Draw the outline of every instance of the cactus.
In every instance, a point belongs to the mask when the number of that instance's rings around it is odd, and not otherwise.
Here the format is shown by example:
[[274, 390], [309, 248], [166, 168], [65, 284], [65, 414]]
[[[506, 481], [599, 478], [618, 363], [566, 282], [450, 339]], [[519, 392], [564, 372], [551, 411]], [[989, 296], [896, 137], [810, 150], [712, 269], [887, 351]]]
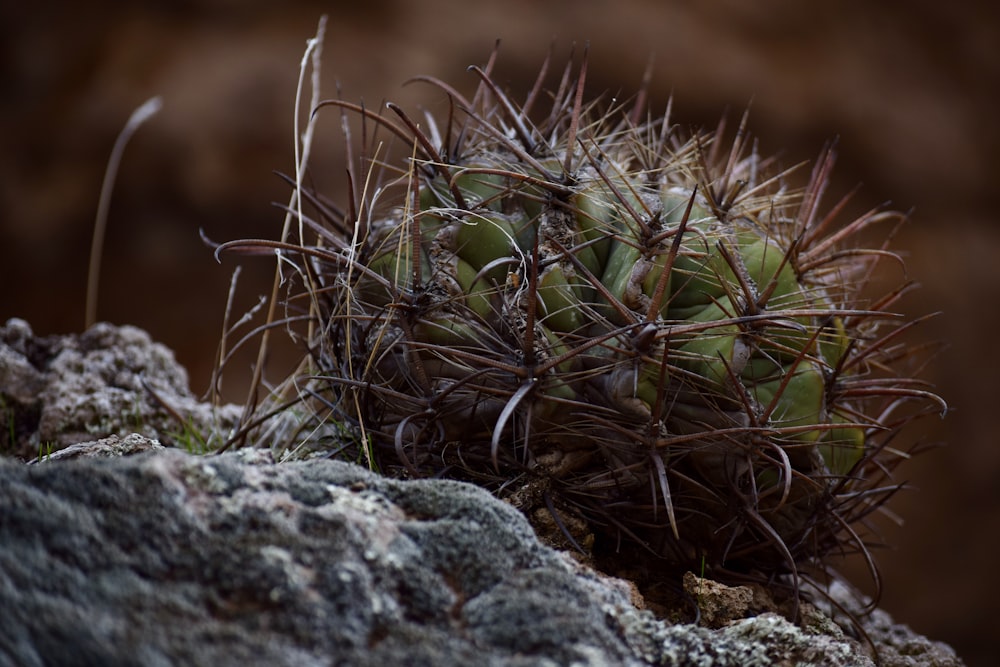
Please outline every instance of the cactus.
[[[487, 69], [471, 68], [481, 82], [472, 100], [433, 78], [451, 103], [447, 121], [417, 120], [392, 103], [384, 115], [337, 99], [321, 103], [362, 120], [363, 154], [351, 167], [350, 195], [343, 211], [308, 193], [316, 219], [300, 218], [312, 236], [278, 242], [231, 242], [220, 250], [276, 248], [299, 275], [286, 302], [291, 321], [307, 321], [308, 365], [295, 380], [296, 396], [322, 418], [350, 428], [357, 438], [336, 450], [392, 475], [457, 477], [484, 485], [529, 512], [548, 507], [561, 527], [581, 518], [600, 544], [637, 546], [665, 573], [689, 571], [793, 573], [835, 551], [868, 550], [856, 525], [896, 489], [888, 474], [902, 455], [888, 446], [892, 436], [915, 416], [943, 405], [925, 384], [905, 374], [912, 352], [900, 339], [913, 324], [892, 311], [909, 284], [879, 297], [865, 293], [878, 263], [899, 258], [887, 249], [853, 246], [861, 232], [901, 220], [898, 213], [877, 209], [843, 225], [837, 222], [842, 203], [826, 214], [820, 204], [834, 163], [833, 149], [824, 151], [804, 189], [791, 186], [793, 174], [757, 153], [743, 119], [731, 141], [723, 123], [716, 131], [688, 133], [645, 109], [644, 92], [630, 105], [583, 103], [586, 63], [577, 74], [568, 66], [556, 91], [543, 95], [545, 71], [520, 107], [493, 82]], [[403, 145], [409, 157], [394, 167], [376, 148], [387, 135]]]

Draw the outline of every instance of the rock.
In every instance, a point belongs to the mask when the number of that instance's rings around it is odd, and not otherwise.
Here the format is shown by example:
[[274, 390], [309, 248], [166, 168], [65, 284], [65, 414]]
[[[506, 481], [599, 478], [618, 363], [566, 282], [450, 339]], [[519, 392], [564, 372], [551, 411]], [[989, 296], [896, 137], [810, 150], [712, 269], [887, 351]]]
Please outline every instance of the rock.
[[[214, 408], [198, 402], [188, 390], [186, 374], [168, 350], [139, 329], [99, 324], [79, 336], [35, 337], [26, 321], [10, 320], [0, 331], [0, 453], [33, 460], [29, 467], [0, 456], [0, 665], [98, 664], [191, 665], [461, 664], [494, 665], [871, 665], [873, 661], [835, 606], [859, 613], [860, 605], [844, 586], [830, 588], [835, 605], [805, 605], [803, 628], [793, 625], [760, 600], [761, 591], [726, 587], [690, 576], [686, 586], [699, 594], [704, 627], [670, 624], [644, 609], [632, 583], [607, 577], [540, 543], [522, 514], [481, 489], [454, 481], [390, 481], [347, 463], [313, 459], [276, 464], [270, 451], [250, 448], [212, 457], [195, 457], [168, 446], [194, 448], [195, 434], [224, 432], [238, 419], [238, 407]], [[878, 610], [861, 623], [887, 667], [962, 665], [950, 648], [919, 636]]]
[[683, 583], [685, 592], [695, 600], [699, 610], [699, 623], [707, 627], [719, 628], [748, 615], [754, 598], [753, 590], [747, 586], [729, 586], [697, 576], [690, 572], [684, 574]]
[[[478, 487], [447, 480], [391, 481], [348, 463], [318, 460], [274, 464], [268, 451], [249, 449], [203, 458], [166, 448], [123, 458], [82, 458], [27, 466], [0, 459], [0, 610], [0, 664], [201, 665], [720, 665], [872, 665], [862, 645], [843, 633], [813, 634], [770, 612], [715, 629], [666, 623], [634, 605], [628, 583], [606, 577], [541, 544], [522, 514]], [[960, 665], [940, 646], [936, 653], [910, 654], [889, 665]], [[886, 628], [910, 647], [922, 639], [888, 620]]]
[[80, 458], [104, 457], [109, 458], [128, 456], [147, 451], [164, 449], [162, 445], [157, 441], [138, 434], [132, 433], [123, 438], [113, 435], [99, 440], [71, 445], [52, 453], [43, 453], [38, 457], [28, 462], [29, 465]]
[[834, 580], [829, 591], [829, 601], [818, 601], [818, 606], [828, 614], [835, 615], [834, 606], [863, 619], [863, 629], [872, 643], [878, 648], [881, 667], [949, 667], [965, 664], [958, 657], [953, 649], [945, 643], [931, 640], [912, 631], [907, 625], [896, 623], [888, 613], [881, 609], [876, 609], [865, 615], [862, 609], [869, 600], [861, 599], [850, 591], [843, 581]]
[[147, 333], [135, 327], [98, 323], [80, 335], [35, 337], [25, 321], [11, 318], [0, 330], [0, 412], [4, 428], [0, 429], [0, 453], [26, 459], [57, 451], [68, 445], [107, 436], [138, 433], [170, 445], [205, 450], [209, 445], [200, 439], [206, 433], [224, 434], [239, 418], [238, 406], [215, 407], [199, 402], [189, 390], [187, 375], [168, 348], [152, 341]]

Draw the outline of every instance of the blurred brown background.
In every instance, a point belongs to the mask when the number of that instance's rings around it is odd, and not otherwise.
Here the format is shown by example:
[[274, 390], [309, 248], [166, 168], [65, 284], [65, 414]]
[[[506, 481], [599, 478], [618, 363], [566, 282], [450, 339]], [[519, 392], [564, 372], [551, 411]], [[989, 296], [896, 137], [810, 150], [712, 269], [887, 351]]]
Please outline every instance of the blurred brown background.
[[[1000, 232], [992, 196], [1000, 175], [1000, 132], [996, 108], [1000, 85], [1000, 22], [992, 3], [915, 1], [907, 3], [762, 1], [671, 2], [649, 0], [529, 2], [394, 1], [277, 3], [229, 0], [132, 3], [97, 1], [4, 3], [0, 18], [0, 319], [27, 318], [38, 335], [81, 330], [90, 235], [106, 160], [117, 133], [133, 109], [152, 95], [162, 95], [165, 108], [135, 135], [125, 154], [111, 209], [101, 282], [100, 319], [138, 325], [175, 350], [198, 393], [206, 389], [233, 262], [218, 266], [198, 238], [199, 227], [212, 239], [277, 235], [282, 215], [269, 203], [288, 200], [288, 189], [270, 171], [292, 171], [292, 111], [299, 61], [321, 13], [330, 14], [323, 61], [324, 96], [333, 97], [338, 80], [346, 99], [376, 105], [385, 99], [442, 110], [441, 96], [423, 86], [400, 86], [410, 75], [432, 73], [470, 91], [475, 79], [464, 67], [485, 62], [496, 38], [502, 38], [499, 79], [523, 94], [554, 39], [560, 67], [573, 44], [590, 43], [589, 91], [634, 93], [650, 55], [655, 58], [653, 103], [662, 106], [673, 91], [676, 119], [692, 125], [713, 125], [727, 109], [734, 116], [752, 100], [751, 126], [765, 153], [781, 150], [786, 165], [815, 157], [827, 138], [841, 137], [833, 199], [862, 182], [854, 213], [887, 200], [902, 209], [914, 208], [913, 222], [897, 239], [923, 289], [905, 303], [910, 314], [945, 311], [919, 331], [920, 338], [949, 342], [930, 373], [954, 409], [945, 421], [924, 421], [925, 439], [950, 443], [912, 463], [903, 473], [920, 491], [903, 493], [892, 504], [908, 525], [886, 532], [895, 549], [879, 554], [886, 583], [884, 607], [920, 632], [952, 644], [970, 664], [993, 664], [999, 575], [992, 544], [1000, 528], [1000, 449], [997, 436], [1000, 360], [993, 342], [1000, 328]], [[343, 168], [335, 113], [321, 122], [314, 150], [315, 178], [320, 188], [339, 199]], [[270, 281], [270, 265], [262, 261], [242, 277], [244, 305]], [[239, 376], [230, 384], [230, 400], [241, 399]]]

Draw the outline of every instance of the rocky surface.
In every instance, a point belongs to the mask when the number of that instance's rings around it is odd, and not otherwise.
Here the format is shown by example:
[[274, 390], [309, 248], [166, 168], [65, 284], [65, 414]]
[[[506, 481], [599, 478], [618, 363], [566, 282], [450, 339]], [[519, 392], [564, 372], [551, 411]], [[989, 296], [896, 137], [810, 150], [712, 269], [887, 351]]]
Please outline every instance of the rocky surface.
[[[79, 336], [34, 338], [27, 323], [13, 320], [0, 330], [0, 391], [8, 424], [6, 458], [0, 458], [0, 665], [315, 665], [338, 664], [373, 665], [872, 665], [871, 655], [842, 616], [846, 630], [808, 604], [801, 628], [765, 608], [756, 592], [688, 577], [687, 588], [700, 601], [702, 626], [671, 624], [642, 609], [641, 598], [627, 582], [607, 577], [540, 543], [524, 516], [478, 487], [450, 481], [393, 481], [347, 463], [319, 460], [276, 463], [270, 450], [250, 448], [221, 455], [192, 455], [146, 436], [174, 434], [176, 416], [162, 412], [167, 401], [206, 433], [216, 412], [197, 402], [186, 389], [186, 377], [168, 350], [137, 329], [99, 324]], [[918, 635], [877, 611], [862, 624], [886, 666], [962, 665], [950, 648]], [[856, 604], [842, 585], [829, 592], [843, 606]], [[106, 437], [78, 443], [90, 432]], [[146, 435], [128, 431], [143, 426]]]
[[212, 444], [204, 441], [204, 433], [225, 433], [240, 415], [237, 406], [211, 407], [198, 401], [189, 390], [186, 370], [177, 363], [171, 350], [151, 340], [146, 332], [131, 326], [117, 327], [101, 322], [80, 335], [35, 337], [28, 322], [13, 318], [0, 328], [0, 422], [0, 453], [25, 460], [56, 452], [69, 445], [108, 436], [137, 433], [161, 440], [163, 444], [203, 450]]
[[[625, 582], [604, 577], [538, 542], [529, 524], [516, 510], [476, 487], [448, 480], [394, 481], [349, 464], [327, 460], [274, 464], [268, 451], [249, 449], [219, 456], [198, 457], [169, 448], [120, 458], [97, 456], [27, 465], [0, 460], [0, 601], [0, 663], [28, 666], [61, 664], [106, 665], [331, 665], [859, 665], [873, 665], [863, 646], [830, 623], [799, 628], [774, 613], [736, 620], [717, 629], [669, 624], [634, 606], [634, 594]], [[883, 651], [883, 665], [961, 665], [949, 648], [924, 639], [880, 616], [868, 630]]]

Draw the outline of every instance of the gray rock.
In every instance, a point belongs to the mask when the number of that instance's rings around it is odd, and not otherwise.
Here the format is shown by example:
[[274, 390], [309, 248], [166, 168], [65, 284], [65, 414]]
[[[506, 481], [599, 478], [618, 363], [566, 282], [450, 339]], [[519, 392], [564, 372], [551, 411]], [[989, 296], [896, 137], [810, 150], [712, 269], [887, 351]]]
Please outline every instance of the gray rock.
[[113, 458], [132, 455], [147, 451], [165, 449], [158, 441], [138, 434], [132, 433], [123, 438], [116, 435], [94, 441], [74, 444], [51, 453], [42, 453], [35, 459], [28, 462], [29, 465], [80, 458], [106, 457]]
[[208, 445], [199, 439], [204, 433], [224, 434], [237, 421], [240, 409], [234, 405], [215, 408], [198, 401], [189, 390], [187, 374], [167, 347], [152, 341], [147, 333], [135, 327], [98, 323], [80, 335], [35, 337], [28, 323], [13, 318], [0, 328], [0, 413], [4, 428], [0, 429], [0, 453], [26, 460], [82, 441], [136, 432], [167, 444], [202, 449]]
[[837, 616], [830, 603], [832, 600], [841, 609], [849, 612], [862, 620], [862, 626], [869, 639], [877, 648], [881, 667], [952, 667], [964, 664], [951, 647], [944, 643], [931, 640], [914, 632], [905, 624], [896, 623], [888, 613], [878, 608], [866, 615], [863, 612], [863, 607], [869, 600], [861, 598], [851, 592], [842, 580], [834, 580], [828, 592], [829, 598], [826, 602], [819, 600], [817, 605], [830, 616]]
[[176, 450], [159, 450], [128, 457], [47, 461], [31, 466], [0, 460], [0, 591], [0, 663], [15, 665], [393, 665], [872, 665], [859, 643], [840, 635], [813, 635], [770, 613], [716, 630], [665, 623], [632, 605], [629, 585], [603, 576], [540, 544], [523, 515], [480, 488], [448, 480], [395, 481], [346, 463], [319, 461], [273, 464], [268, 451], [245, 450], [214, 457], [195, 457]]
[[[634, 606], [635, 592], [626, 582], [605, 577], [540, 544], [522, 515], [479, 488], [451, 481], [389, 481], [350, 464], [318, 460], [275, 464], [269, 451], [250, 449], [203, 459], [161, 445], [191, 445], [191, 433], [222, 433], [237, 420], [238, 407], [214, 408], [198, 402], [187, 389], [187, 378], [170, 351], [136, 328], [99, 324], [79, 336], [35, 337], [27, 323], [11, 319], [0, 331], [0, 453], [34, 460], [29, 467], [0, 456], [0, 667], [8, 665], [464, 665], [872, 665], [863, 647], [818, 611], [803, 630], [773, 613], [745, 619], [746, 605], [715, 610], [713, 628], [669, 624]], [[863, 622], [887, 667], [961, 665], [950, 648], [919, 636], [878, 610]], [[845, 588], [835, 586], [830, 595], [842, 606], [857, 604]], [[743, 599], [742, 591], [719, 586], [717, 599]]]

